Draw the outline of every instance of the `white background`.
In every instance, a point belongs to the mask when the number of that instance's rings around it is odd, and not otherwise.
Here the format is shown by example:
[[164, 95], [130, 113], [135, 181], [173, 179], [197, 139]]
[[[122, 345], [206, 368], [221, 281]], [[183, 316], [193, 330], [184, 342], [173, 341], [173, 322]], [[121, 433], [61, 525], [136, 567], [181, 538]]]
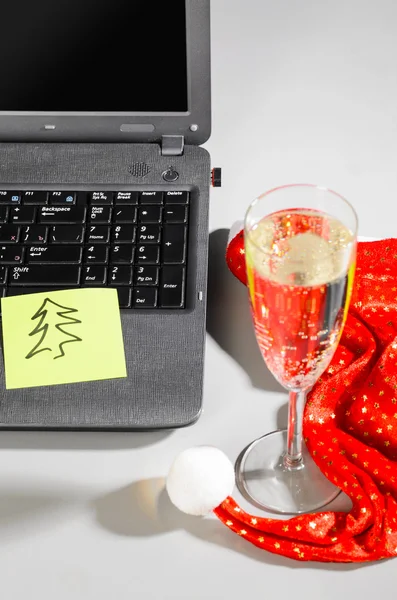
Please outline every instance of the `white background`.
[[0, 438], [0, 571], [1, 595], [5, 600], [40, 599], [102, 600], [288, 598], [308, 600], [346, 598], [353, 594], [365, 600], [394, 587], [396, 566], [394, 560], [362, 566], [298, 563], [258, 550], [226, 529], [217, 519], [188, 518], [172, 507], [162, 489], [171, 461], [180, 450], [198, 444], [214, 444], [226, 452], [233, 461], [244, 446], [255, 437], [286, 423], [286, 397], [263, 366], [252, 332], [245, 289], [227, 272], [223, 257], [225, 237], [231, 224], [242, 217], [250, 200], [273, 186], [300, 181], [330, 186], [351, 201], [358, 212], [361, 235], [383, 237], [395, 235], [397, 211], [397, 126], [396, 29], [397, 5], [391, 0], [212, 0], [213, 132], [207, 146], [214, 166], [223, 167], [223, 188], [211, 191], [211, 253], [204, 411], [196, 426], [170, 433], [146, 434], [45, 434], [1, 433]]

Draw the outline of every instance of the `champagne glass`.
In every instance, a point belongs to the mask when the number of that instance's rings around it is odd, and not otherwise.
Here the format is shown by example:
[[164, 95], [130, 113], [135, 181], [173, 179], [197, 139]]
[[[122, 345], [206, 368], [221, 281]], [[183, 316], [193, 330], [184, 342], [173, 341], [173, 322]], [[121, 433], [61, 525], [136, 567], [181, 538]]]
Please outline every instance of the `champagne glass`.
[[337, 347], [346, 318], [350, 300], [354, 275], [357, 239], [357, 216], [352, 206], [337, 193], [319, 186], [298, 184], [280, 187], [263, 194], [250, 205], [245, 218], [245, 249], [249, 298], [256, 338], [266, 365], [279, 383], [289, 391], [288, 429], [269, 433], [252, 442], [240, 455], [236, 463], [236, 483], [241, 493], [254, 505], [265, 510], [282, 514], [298, 514], [312, 511], [325, 505], [335, 498], [340, 492], [322, 473], [309, 454], [302, 436], [303, 415], [307, 394], [328, 366]]

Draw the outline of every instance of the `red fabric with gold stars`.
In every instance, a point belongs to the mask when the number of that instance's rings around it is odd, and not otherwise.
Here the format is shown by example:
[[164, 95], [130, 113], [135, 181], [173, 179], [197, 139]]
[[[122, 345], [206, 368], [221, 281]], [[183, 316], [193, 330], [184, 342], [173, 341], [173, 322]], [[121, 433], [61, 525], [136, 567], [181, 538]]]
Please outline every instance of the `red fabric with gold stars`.
[[[373, 242], [358, 242], [357, 267], [350, 309], [341, 340], [330, 366], [310, 393], [304, 416], [304, 435], [309, 451], [324, 474], [350, 497], [353, 506], [349, 513], [325, 511], [284, 520], [256, 517], [243, 511], [230, 497], [214, 510], [216, 515], [231, 529], [260, 548], [302, 561], [343, 562], [359, 562], [379, 560], [397, 555], [397, 374], [397, 238]], [[243, 240], [240, 233], [228, 247], [226, 259], [230, 269], [241, 281], [245, 282]]]

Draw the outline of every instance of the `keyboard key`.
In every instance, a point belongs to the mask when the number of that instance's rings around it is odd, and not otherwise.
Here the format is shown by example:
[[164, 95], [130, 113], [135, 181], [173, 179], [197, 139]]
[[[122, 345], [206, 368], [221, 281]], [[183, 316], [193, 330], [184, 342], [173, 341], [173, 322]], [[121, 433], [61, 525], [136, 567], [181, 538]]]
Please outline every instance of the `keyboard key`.
[[108, 259], [108, 255], [109, 247], [104, 245], [98, 245], [92, 245], [86, 248], [84, 252], [84, 262], [88, 264], [103, 264], [107, 263]]
[[112, 241], [115, 243], [134, 243], [135, 239], [136, 229], [133, 225], [128, 225], [118, 225], [112, 228]]
[[99, 206], [95, 205], [90, 208], [88, 217], [90, 221], [94, 221], [97, 223], [109, 223], [111, 220], [111, 207], [107, 206]]
[[78, 246], [51, 245], [47, 246], [32, 246], [27, 249], [26, 263], [38, 263], [42, 264], [49, 263], [69, 263], [78, 264], [81, 262], [82, 248]]
[[5, 284], [6, 283], [7, 271], [6, 267], [2, 266], [0, 268], [0, 282], [1, 284]]
[[0, 264], [22, 264], [24, 255], [24, 250], [23, 246], [10, 245], [8, 246], [0, 246]]
[[137, 286], [154, 286], [158, 285], [159, 277], [159, 268], [154, 266], [148, 266], [140, 266], [135, 270], [134, 285]]
[[127, 204], [134, 205], [138, 204], [139, 192], [118, 192], [115, 196], [115, 204], [118, 205]]
[[155, 191], [157, 192], [146, 191], [148, 192], [143, 192], [140, 194], [139, 201], [140, 204], [162, 204], [163, 200], [163, 192]]
[[14, 191], [10, 191], [0, 190], [0, 204], [16, 205], [20, 204], [21, 200], [21, 194], [18, 192]]
[[155, 308], [157, 305], [157, 289], [155, 288], [145, 287], [147, 288], [135, 288], [133, 291], [132, 306], [135, 308]]
[[128, 245], [117, 245], [112, 247], [110, 259], [111, 263], [126, 263], [131, 264], [133, 261], [134, 252], [134, 248], [132, 245]]
[[66, 224], [83, 223], [85, 219], [85, 212], [86, 210], [84, 206], [44, 206], [39, 209], [38, 222], [45, 224]]
[[184, 263], [186, 256], [186, 227], [183, 225], [174, 225], [168, 224], [163, 227], [162, 261], [165, 263]]
[[161, 278], [159, 294], [159, 305], [164, 308], [182, 308], [184, 304], [185, 276], [185, 271], [184, 267], [178, 266], [163, 266], [161, 274]]
[[123, 287], [125, 288], [121, 288], [117, 289], [118, 295], [118, 299], [120, 308], [129, 308], [131, 304], [131, 289], [127, 287]]
[[51, 228], [50, 240], [54, 243], [81, 243], [83, 239], [84, 228], [79, 225], [61, 225], [59, 226], [55, 226]]
[[14, 286], [23, 286], [30, 285], [38, 287], [44, 286], [48, 286], [52, 288], [56, 286], [75, 286], [79, 284], [80, 272], [80, 267], [72, 265], [29, 265], [25, 266], [13, 267], [9, 269], [9, 285]]
[[6, 244], [10, 243], [14, 244], [18, 242], [20, 232], [20, 228], [16, 226], [12, 225], [0, 225], [0, 244]]
[[139, 209], [138, 216], [140, 223], [157, 223], [161, 222], [161, 217], [162, 211], [161, 207], [157, 206], [146, 206]]
[[89, 266], [83, 267], [82, 276], [82, 285], [87, 285], [102, 286], [106, 283], [107, 268], [100, 266]]
[[164, 212], [164, 223], [187, 223], [187, 207], [180, 205], [170, 205], [165, 207]]
[[132, 284], [133, 269], [131, 267], [122, 265], [124, 266], [113, 266], [109, 268], [109, 279], [108, 284], [114, 286], [127, 286]]
[[142, 245], [137, 247], [136, 256], [136, 262], [139, 264], [158, 264], [160, 257], [160, 250], [159, 246]]
[[138, 243], [160, 243], [160, 225], [141, 225], [138, 229]]
[[93, 192], [89, 194], [89, 199], [91, 204], [111, 205], [113, 201], [113, 192], [103, 192], [99, 191], [97, 192]]
[[49, 198], [50, 204], [55, 205], [71, 205], [75, 204], [76, 200], [76, 194], [73, 192], [54, 191], [49, 193]]
[[136, 209], [132, 206], [116, 206], [113, 215], [113, 221], [116, 223], [136, 223]]
[[34, 225], [23, 228], [23, 231], [21, 241], [28, 244], [43, 244], [47, 242], [48, 232], [48, 228], [44, 226], [40, 225]]
[[45, 205], [48, 201], [48, 192], [42, 191], [27, 191], [22, 193], [22, 200], [23, 204]]
[[90, 243], [96, 242], [97, 243], [108, 243], [110, 238], [110, 227], [102, 226], [90, 225], [87, 229], [87, 242]]
[[188, 204], [189, 200], [189, 192], [185, 191], [169, 191], [164, 193], [164, 197], [166, 205], [167, 204]]
[[68, 288], [57, 286], [55, 288], [43, 287], [32, 287], [16, 287], [6, 288], [5, 296], [10, 297], [21, 295], [54, 291], [65, 289], [69, 289]]
[[11, 208], [10, 220], [12, 223], [31, 224], [35, 222], [36, 210], [35, 206], [17, 206]]
[[7, 223], [8, 219], [8, 210], [7, 206], [0, 206], [0, 223]]

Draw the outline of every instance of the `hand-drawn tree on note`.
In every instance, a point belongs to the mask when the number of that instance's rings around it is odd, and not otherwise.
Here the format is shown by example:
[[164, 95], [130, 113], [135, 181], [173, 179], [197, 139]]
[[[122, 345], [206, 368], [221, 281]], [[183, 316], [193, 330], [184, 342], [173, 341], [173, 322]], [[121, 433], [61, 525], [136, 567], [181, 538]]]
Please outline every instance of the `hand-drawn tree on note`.
[[82, 339], [68, 330], [69, 327], [81, 324], [80, 320], [70, 315], [78, 313], [78, 309], [63, 306], [55, 302], [48, 298], [46, 298], [39, 309], [31, 319], [32, 321], [39, 320], [35, 327], [29, 334], [29, 336], [40, 336], [36, 344], [25, 358], [29, 359], [42, 352], [47, 351], [56, 353], [53, 359], [62, 358], [65, 354], [64, 345], [73, 342], [81, 342]]

